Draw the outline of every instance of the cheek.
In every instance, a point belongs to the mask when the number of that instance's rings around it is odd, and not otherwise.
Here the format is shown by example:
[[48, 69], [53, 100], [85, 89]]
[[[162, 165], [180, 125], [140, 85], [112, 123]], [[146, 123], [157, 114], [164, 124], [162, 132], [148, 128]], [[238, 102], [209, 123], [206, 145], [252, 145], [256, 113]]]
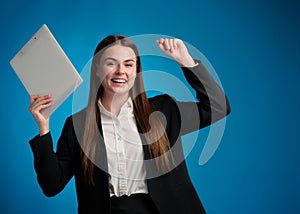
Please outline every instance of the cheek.
[[132, 69], [127, 72], [128, 77], [131, 78], [135, 78], [135, 77], [137, 73], [136, 68]]
[[136, 77], [136, 73], [135, 72], [131, 74], [129, 78], [129, 84], [131, 88], [135, 83]]
[[129, 81], [128, 81], [131, 88], [135, 83], [136, 77], [136, 73], [132, 73], [130, 76], [128, 76]]
[[109, 76], [111, 72], [111, 70], [107, 68], [103, 67], [101, 68], [103, 69], [99, 69], [97, 73], [97, 76], [101, 79], [99, 80], [103, 80], [109, 78]]

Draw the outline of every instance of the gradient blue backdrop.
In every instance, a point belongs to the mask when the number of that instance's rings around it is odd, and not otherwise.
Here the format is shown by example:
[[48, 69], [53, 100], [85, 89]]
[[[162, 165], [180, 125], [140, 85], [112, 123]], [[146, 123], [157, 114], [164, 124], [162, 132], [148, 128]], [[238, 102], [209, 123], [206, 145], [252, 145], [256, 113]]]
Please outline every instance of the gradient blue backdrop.
[[[40, 1], [2, 0], [0, 4], [1, 54], [0, 72], [1, 101], [0, 186], [0, 213], [6, 214], [35, 213], [76, 213], [77, 207], [73, 179], [60, 194], [52, 198], [46, 198], [42, 193], [37, 183], [33, 165], [33, 158], [28, 142], [37, 132], [37, 128], [28, 110], [29, 96], [10, 66], [9, 61], [39, 27], [44, 23], [48, 25], [79, 72], [90, 58], [95, 47], [101, 38], [111, 33], [120, 33], [130, 36], [141, 34], [163, 34], [181, 38], [199, 49], [209, 60], [218, 74], [232, 104], [232, 114], [228, 117], [225, 132], [220, 146], [211, 160], [203, 166], [198, 166], [198, 158], [203, 147], [202, 136], [187, 159], [191, 177], [208, 213], [300, 213], [300, 199], [299, 120], [300, 103], [299, 99], [300, 55], [300, 12], [299, 1], [258, 0], [250, 1], [233, 0], [225, 1], [212, 0], [208, 1], [157, 1], [85, 1]], [[71, 97], [52, 115], [51, 126], [54, 141], [58, 138], [65, 118], [72, 113], [72, 99]], [[207, 130], [203, 130], [204, 137]]]

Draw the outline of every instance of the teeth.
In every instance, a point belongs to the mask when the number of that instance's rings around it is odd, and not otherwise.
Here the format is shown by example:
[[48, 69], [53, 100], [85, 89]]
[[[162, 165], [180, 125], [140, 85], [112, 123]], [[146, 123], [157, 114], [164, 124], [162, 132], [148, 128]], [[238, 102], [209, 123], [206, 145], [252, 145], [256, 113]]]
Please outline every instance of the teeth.
[[119, 83], [125, 83], [127, 81], [123, 79], [112, 79], [112, 81]]

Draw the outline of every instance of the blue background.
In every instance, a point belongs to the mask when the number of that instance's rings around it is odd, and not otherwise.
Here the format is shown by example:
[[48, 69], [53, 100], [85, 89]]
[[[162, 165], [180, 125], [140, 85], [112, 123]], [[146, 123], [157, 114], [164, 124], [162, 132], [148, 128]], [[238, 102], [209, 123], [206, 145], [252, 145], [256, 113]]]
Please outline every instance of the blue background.
[[[91, 57], [97, 43], [105, 36], [112, 33], [120, 33], [130, 36], [150, 33], [167, 35], [181, 38], [199, 49], [209, 60], [214, 67], [231, 102], [232, 112], [227, 119], [226, 128], [221, 144], [212, 159], [203, 166], [199, 166], [198, 161], [203, 145], [201, 138], [187, 159], [191, 177], [208, 213], [300, 213], [300, 181], [299, 136], [300, 102], [299, 98], [300, 54], [300, 1], [277, 1], [265, 0], [243, 1], [239, 0], [219, 1], [215, 0], [183, 1], [93, 1], [35, 1], [5, 0], [0, 3], [1, 54], [0, 72], [1, 101], [0, 186], [0, 213], [77, 213], [75, 188], [73, 179], [60, 194], [52, 198], [46, 198], [42, 193], [37, 183], [33, 165], [33, 157], [27, 141], [37, 134], [37, 127], [28, 111], [29, 101], [28, 94], [10, 66], [8, 62], [42, 24], [47, 24], [79, 72]], [[70, 97], [51, 117], [51, 129], [54, 140], [58, 139], [65, 118], [72, 113], [72, 98]], [[204, 137], [208, 130], [203, 130]]]

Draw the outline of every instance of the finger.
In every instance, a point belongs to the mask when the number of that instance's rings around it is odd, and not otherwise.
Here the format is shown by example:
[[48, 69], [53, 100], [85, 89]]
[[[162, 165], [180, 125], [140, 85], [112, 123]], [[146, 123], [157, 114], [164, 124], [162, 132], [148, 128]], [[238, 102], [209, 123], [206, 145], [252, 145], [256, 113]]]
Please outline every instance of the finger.
[[169, 50], [170, 52], [171, 48], [170, 39], [165, 39], [164, 45], [166, 50]]
[[52, 97], [44, 97], [40, 99], [36, 102], [36, 105], [42, 105], [46, 104], [50, 102], [52, 102], [53, 98], [52, 100]]
[[175, 43], [175, 39], [170, 39], [170, 47], [171, 47], [170, 51], [173, 52], [176, 50]]
[[38, 107], [37, 109], [39, 112], [51, 106], [52, 104], [52, 102], [48, 102], [48, 103], [43, 104]]
[[164, 43], [165, 39], [164, 38], [160, 38], [159, 43], [162, 44]]
[[178, 47], [178, 39], [174, 39], [173, 41], [174, 49], [177, 49]]
[[39, 106], [46, 105], [50, 103], [52, 103], [53, 100], [52, 97], [47, 95], [48, 96], [39, 97], [32, 102], [29, 108], [30, 112], [37, 111], [35, 110], [39, 109]]
[[162, 38], [158, 40], [157, 39], [157, 44], [159, 48], [163, 51], [165, 51], [165, 47], [164, 44], [165, 40]]
[[36, 119], [41, 117], [42, 113], [43, 110], [49, 108], [52, 104], [52, 102], [48, 102], [50, 103], [47, 103], [40, 105], [32, 107], [29, 109], [31, 113]]
[[160, 39], [156, 40], [157, 45], [160, 46], [161, 45], [163, 41], [161, 37]]
[[166, 51], [170, 49], [168, 39], [166, 38], [161, 38], [159, 41], [160, 46], [162, 50]]
[[37, 99], [42, 96], [38, 95], [31, 95], [30, 98], [30, 103], [32, 103]]
[[49, 102], [38, 103], [40, 104], [31, 106], [30, 110], [32, 113], [36, 112], [40, 112], [41, 110], [50, 106], [51, 106], [52, 102], [53, 101], [47, 101]]
[[34, 103], [32, 102], [42, 99], [50, 98], [52, 96], [49, 94], [47, 95], [31, 95], [30, 98], [30, 103]]

